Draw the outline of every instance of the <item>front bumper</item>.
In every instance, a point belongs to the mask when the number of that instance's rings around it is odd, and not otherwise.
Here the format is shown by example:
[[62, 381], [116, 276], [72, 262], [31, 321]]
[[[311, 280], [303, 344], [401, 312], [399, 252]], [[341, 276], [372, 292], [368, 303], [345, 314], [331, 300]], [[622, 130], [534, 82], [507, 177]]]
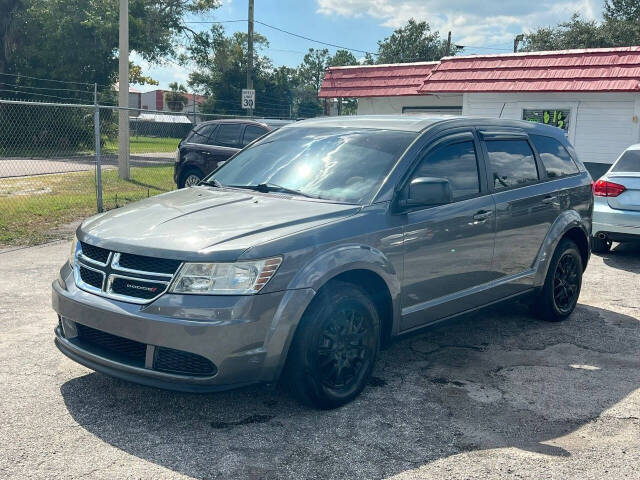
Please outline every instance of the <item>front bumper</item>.
[[640, 240], [640, 211], [614, 209], [609, 206], [606, 200], [597, 199], [594, 204], [592, 232], [595, 237], [602, 232], [615, 241], [616, 238], [623, 239], [636, 239]]
[[[52, 304], [60, 319], [60, 324], [55, 330], [55, 345], [68, 357], [92, 369], [127, 380], [157, 387], [188, 391], [217, 391], [255, 383], [276, 381], [283, 366], [290, 341], [300, 318], [315, 292], [310, 289], [292, 290], [248, 296], [209, 296], [165, 294], [149, 305], [137, 305], [105, 298], [81, 290], [76, 287], [70, 269], [66, 265], [52, 287]], [[214, 364], [216, 370], [210, 375], [192, 375], [171, 373], [155, 370], [154, 353], [161, 348], [196, 355]], [[142, 362], [134, 362], [107, 349], [97, 348], [76, 334], [76, 323], [141, 345], [144, 350]]]

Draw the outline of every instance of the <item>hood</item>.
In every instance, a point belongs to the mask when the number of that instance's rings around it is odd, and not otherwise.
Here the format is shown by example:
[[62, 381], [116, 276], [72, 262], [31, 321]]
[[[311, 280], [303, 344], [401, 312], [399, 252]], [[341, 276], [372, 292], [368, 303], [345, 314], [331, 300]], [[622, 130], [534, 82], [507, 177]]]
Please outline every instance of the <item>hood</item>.
[[248, 248], [259, 243], [263, 243], [354, 214], [360, 210], [360, 206], [331, 203], [275, 194], [260, 194], [256, 192], [204, 187], [192, 187], [171, 192], [140, 201], [93, 217], [85, 221], [78, 230], [78, 238], [101, 247], [128, 253], [175, 258], [182, 260], [206, 260], [233, 261]]

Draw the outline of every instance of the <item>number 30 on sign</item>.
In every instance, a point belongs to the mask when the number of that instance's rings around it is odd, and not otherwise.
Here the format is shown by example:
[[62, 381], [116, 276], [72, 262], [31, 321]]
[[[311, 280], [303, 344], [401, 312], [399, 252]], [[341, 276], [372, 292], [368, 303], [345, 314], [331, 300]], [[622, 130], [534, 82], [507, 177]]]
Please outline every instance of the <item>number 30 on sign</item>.
[[245, 109], [251, 109], [255, 108], [255, 90], [253, 89], [242, 89], [242, 108]]

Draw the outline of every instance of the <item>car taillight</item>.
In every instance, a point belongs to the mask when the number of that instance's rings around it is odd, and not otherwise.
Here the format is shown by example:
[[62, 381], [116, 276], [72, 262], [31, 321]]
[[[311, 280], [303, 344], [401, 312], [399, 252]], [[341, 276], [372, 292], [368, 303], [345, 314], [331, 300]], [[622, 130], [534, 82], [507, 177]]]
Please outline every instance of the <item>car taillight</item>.
[[593, 184], [593, 193], [595, 196], [612, 197], [617, 197], [626, 190], [626, 187], [617, 183], [609, 182], [601, 179]]

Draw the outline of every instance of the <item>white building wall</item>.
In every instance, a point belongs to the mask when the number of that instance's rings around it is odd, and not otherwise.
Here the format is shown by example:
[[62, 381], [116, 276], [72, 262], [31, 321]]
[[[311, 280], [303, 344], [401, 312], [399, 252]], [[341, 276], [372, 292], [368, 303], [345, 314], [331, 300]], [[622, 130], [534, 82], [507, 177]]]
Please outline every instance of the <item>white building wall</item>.
[[463, 95], [463, 115], [498, 118], [522, 119], [522, 110], [526, 108], [555, 109], [570, 109], [568, 138], [577, 150], [580, 159], [586, 163], [600, 163], [611, 164], [629, 144], [640, 143], [640, 94], [632, 93], [534, 93], [482, 94], [473, 93]]
[[[357, 115], [372, 115], [412, 113], [411, 107], [458, 107], [462, 108], [463, 95], [413, 95], [411, 96], [366, 97], [358, 99]], [[460, 114], [460, 111], [451, 111], [452, 114]], [[446, 110], [436, 110], [436, 113], [442, 113]]]
[[156, 101], [156, 90], [152, 91], [141, 93], [141, 108], [149, 110], [157, 110]]

